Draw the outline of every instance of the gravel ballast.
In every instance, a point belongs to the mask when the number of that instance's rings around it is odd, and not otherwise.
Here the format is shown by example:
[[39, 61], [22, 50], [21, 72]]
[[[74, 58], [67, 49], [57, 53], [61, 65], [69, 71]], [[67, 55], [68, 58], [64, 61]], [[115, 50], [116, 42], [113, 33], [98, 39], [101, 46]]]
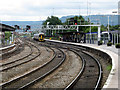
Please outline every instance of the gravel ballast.
[[45, 78], [41, 81], [35, 84], [34, 86], [30, 87], [31, 88], [64, 88], [76, 77], [80, 70], [82, 65], [82, 61], [81, 60], [76, 54], [70, 51], [66, 51], [65, 54], [66, 52], [66, 59], [64, 63], [54, 72]]
[[53, 56], [53, 51], [51, 49], [44, 47], [38, 46], [41, 52], [40, 56], [39, 56], [33, 60], [29, 62], [19, 66], [11, 69], [4, 72], [2, 72], [2, 78], [3, 82], [10, 80], [13, 78], [14, 78], [27, 72], [28, 72], [33, 69], [41, 65], [41, 66], [45, 63], [49, 61], [50, 61]]

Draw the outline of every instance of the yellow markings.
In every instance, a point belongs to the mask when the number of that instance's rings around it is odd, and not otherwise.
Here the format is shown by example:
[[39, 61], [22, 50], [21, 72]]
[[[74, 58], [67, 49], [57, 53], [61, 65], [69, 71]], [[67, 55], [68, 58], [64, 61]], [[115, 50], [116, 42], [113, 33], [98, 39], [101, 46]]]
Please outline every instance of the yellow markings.
[[42, 36], [41, 34], [41, 38], [42, 40]]

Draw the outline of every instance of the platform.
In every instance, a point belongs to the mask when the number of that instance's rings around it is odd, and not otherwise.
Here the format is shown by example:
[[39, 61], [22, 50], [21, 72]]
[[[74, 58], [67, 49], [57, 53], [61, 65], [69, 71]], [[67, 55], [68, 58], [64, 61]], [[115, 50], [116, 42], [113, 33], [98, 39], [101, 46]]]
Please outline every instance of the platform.
[[[109, 48], [107, 45], [103, 45], [99, 46], [95, 44], [86, 44], [76, 43], [66, 42], [55, 40], [51, 40], [47, 39], [45, 40], [51, 41], [63, 43], [73, 44], [78, 45], [89, 47], [94, 48], [98, 50], [102, 51], [108, 54], [112, 59], [112, 69], [105, 84], [104, 84], [103, 88], [110, 88], [114, 89], [115, 88], [120, 88], [117, 86], [120, 86], [120, 83], [118, 83], [119, 81], [118, 82], [120, 75], [119, 73], [118, 75], [118, 69], [120, 72], [120, 59], [119, 61], [120, 57], [119, 58], [120, 54], [120, 49], [115, 48], [114, 44], [113, 46], [109, 46]], [[118, 64], [119, 62], [119, 66]]]
[[15, 44], [10, 44], [12, 45], [3, 46], [5, 47], [0, 48], [0, 50], [4, 50], [15, 46]]
[[3, 55], [7, 55], [7, 54], [11, 53], [17, 49], [16, 44], [14, 44], [4, 47], [0, 48], [0, 60], [2, 60]]

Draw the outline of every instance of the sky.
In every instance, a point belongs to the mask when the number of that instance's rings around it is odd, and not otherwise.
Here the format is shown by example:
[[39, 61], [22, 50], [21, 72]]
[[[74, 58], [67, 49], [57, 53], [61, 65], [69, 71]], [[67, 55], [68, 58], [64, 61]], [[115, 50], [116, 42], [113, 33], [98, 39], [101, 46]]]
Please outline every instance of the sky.
[[116, 11], [118, 11], [118, 1], [120, 1], [120, 0], [0, 0], [0, 21], [39, 21], [44, 20], [49, 16], [53, 15], [59, 17], [59, 18], [63, 16], [74, 15], [89, 15], [110, 14], [114, 14], [111, 12]]

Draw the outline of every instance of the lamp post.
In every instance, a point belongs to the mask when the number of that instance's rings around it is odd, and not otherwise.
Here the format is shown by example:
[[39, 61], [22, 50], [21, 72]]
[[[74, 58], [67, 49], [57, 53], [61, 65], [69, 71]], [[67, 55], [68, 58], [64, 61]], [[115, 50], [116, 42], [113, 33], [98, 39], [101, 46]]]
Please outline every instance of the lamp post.
[[91, 34], [92, 36], [91, 31], [91, 3], [89, 1], [90, 10], [90, 45], [92, 40], [91, 39], [92, 39]]
[[109, 15], [108, 18], [108, 40], [110, 40], [109, 28]]
[[[110, 35], [109, 24], [109, 15], [108, 17], [108, 40], [110, 40]], [[112, 13], [117, 13], [117, 11], [113, 11]]]

